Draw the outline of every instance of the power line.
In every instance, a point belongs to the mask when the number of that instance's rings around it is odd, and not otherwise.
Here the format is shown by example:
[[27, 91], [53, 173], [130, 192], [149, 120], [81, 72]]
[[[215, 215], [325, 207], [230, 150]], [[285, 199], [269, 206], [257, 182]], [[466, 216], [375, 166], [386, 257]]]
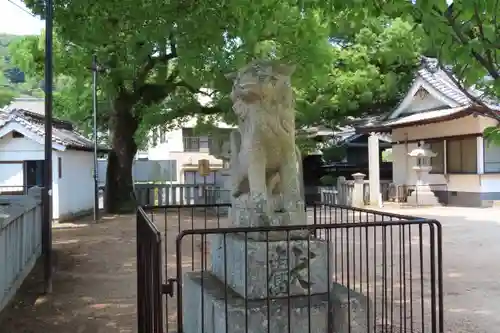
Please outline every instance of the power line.
[[12, 1], [14, 0], [6, 0], [10, 3], [16, 7], [29, 15], [33, 17], [36, 17], [36, 15], [35, 15], [29, 11], [18, 4], [14, 2]]

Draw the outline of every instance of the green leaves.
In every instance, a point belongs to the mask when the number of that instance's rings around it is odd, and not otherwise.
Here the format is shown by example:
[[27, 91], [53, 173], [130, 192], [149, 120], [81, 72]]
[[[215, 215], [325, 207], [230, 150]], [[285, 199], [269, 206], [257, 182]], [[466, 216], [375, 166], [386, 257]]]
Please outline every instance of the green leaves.
[[[57, 94], [56, 114], [84, 124], [89, 112], [91, 72], [88, 68], [93, 51], [97, 53], [100, 64], [108, 69], [99, 77], [100, 98], [108, 107], [101, 108], [101, 113], [117, 112], [108, 105], [121, 94], [129, 97], [133, 112], [140, 121], [139, 132], [146, 133], [148, 128], [167, 125], [188, 115], [221, 113], [222, 117], [229, 121], [233, 120], [228, 95], [232, 86], [223, 75], [240, 67], [255, 57], [280, 59], [298, 65], [293, 77], [293, 84], [297, 94], [297, 117], [299, 126], [325, 123], [333, 125], [346, 116], [385, 111], [394, 105], [411, 80], [420, 50], [420, 40], [412, 25], [401, 19], [390, 20], [386, 17], [377, 17], [372, 14], [376, 9], [358, 1], [353, 10], [340, 11], [325, 2], [311, 1], [280, 1], [260, 0], [251, 4], [235, 0], [216, 2], [203, 1], [192, 3], [174, 0], [166, 2], [119, 0], [91, 1], [62, 0], [55, 3], [56, 22], [55, 63], [57, 74], [72, 79]], [[43, 71], [43, 38], [30, 38], [18, 42], [13, 48], [16, 63], [33, 75], [41, 75]], [[209, 107], [201, 107], [193, 94], [201, 87], [214, 91], [214, 103]], [[172, 54], [170, 61], [156, 61], [150, 66], [152, 58]], [[36, 12], [43, 10], [34, 1], [26, 0], [27, 5]], [[152, 83], [158, 88], [155, 98], [151, 100]], [[103, 126], [113, 117], [101, 117]]]
[[[464, 89], [474, 86], [479, 89], [483, 90], [488, 98], [498, 101], [500, 96], [500, 26], [497, 19], [500, 15], [500, 8], [498, 0], [471, 1], [463, 0], [454, 0], [451, 4], [444, 0], [418, 0], [414, 1], [402, 0], [394, 0], [386, 3], [380, 8], [378, 0], [366, 0], [362, 5], [357, 2], [335, 0], [334, 4], [337, 9], [348, 10], [359, 15], [351, 17], [363, 17], [359, 14], [377, 15], [381, 13], [393, 18], [405, 17], [418, 24], [417, 28], [422, 34], [426, 54], [437, 57], [443, 65], [452, 66], [454, 73]], [[488, 131], [489, 138], [495, 136], [496, 131]], [[488, 110], [485, 114], [491, 114]]]
[[13, 91], [7, 88], [4, 88], [0, 87], [0, 108], [2, 108], [9, 105], [14, 98], [16, 97], [16, 93]]
[[343, 30], [347, 36], [332, 46], [332, 62], [328, 70], [328, 75], [319, 75], [310, 81], [308, 89], [298, 90], [299, 118], [306, 123], [325, 123], [333, 126], [342, 121], [348, 116], [359, 116], [365, 114], [387, 112], [398, 102], [401, 95], [405, 93], [414, 76], [414, 71], [419, 63], [418, 59], [420, 54], [420, 39], [410, 24], [399, 19], [393, 21], [381, 18], [366, 19], [364, 24], [358, 24], [359, 31], [349, 33]]

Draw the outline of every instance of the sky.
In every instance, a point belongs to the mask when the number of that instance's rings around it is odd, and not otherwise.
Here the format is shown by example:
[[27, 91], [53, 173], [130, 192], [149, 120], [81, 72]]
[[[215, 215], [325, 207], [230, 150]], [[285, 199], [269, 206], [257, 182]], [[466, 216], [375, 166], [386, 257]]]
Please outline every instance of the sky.
[[[0, 33], [13, 34], [18, 35], [39, 34], [44, 27], [44, 21], [43, 21], [36, 17], [31, 16], [21, 0], [0, 0]], [[22, 7], [20, 9], [16, 6]]]

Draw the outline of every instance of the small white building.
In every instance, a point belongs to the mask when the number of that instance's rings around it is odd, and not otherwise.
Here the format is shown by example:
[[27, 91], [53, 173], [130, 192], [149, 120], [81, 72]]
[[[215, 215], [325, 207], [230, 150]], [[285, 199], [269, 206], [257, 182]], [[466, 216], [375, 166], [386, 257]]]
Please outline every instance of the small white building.
[[[213, 149], [213, 146], [221, 144], [227, 141], [230, 133], [235, 127], [221, 122], [215, 124], [217, 131], [217, 135], [213, 136], [198, 134], [195, 129], [197, 120], [196, 118], [192, 118], [177, 128], [170, 131], [165, 131], [160, 128], [155, 129], [150, 135], [152, 139], [150, 146], [146, 149], [137, 153], [137, 160], [162, 161], [175, 161], [175, 174], [172, 180], [173, 184], [208, 184], [221, 184], [222, 179], [218, 180], [219, 171], [225, 168], [224, 162], [210, 153]], [[198, 161], [204, 159], [210, 160], [211, 174], [205, 178], [200, 176], [198, 172]]]
[[[370, 133], [374, 136], [381, 133], [391, 134], [392, 140], [393, 182], [398, 185], [416, 186], [417, 180], [422, 181], [429, 185], [435, 194], [442, 202], [450, 205], [480, 207], [490, 206], [500, 199], [500, 147], [488, 143], [483, 134], [485, 129], [491, 126], [499, 126], [497, 121], [483, 115], [480, 108], [459, 89], [443, 70], [439, 68], [433, 59], [427, 59], [424, 63], [406, 96], [395, 110], [384, 119], [357, 128], [357, 132]], [[432, 169], [423, 180], [419, 180], [415, 171], [416, 159], [408, 155], [422, 144], [429, 148], [436, 156], [431, 158]], [[500, 113], [500, 106], [490, 101], [488, 101], [489, 108]], [[480, 92], [470, 89], [469, 94], [479, 96]], [[371, 149], [377, 148], [375, 143]]]
[[[76, 132], [71, 123], [54, 119], [53, 130], [52, 194], [53, 200], [53, 219], [61, 220], [93, 210], [94, 198], [93, 161], [93, 142]], [[44, 150], [44, 115], [37, 112], [9, 108], [0, 112], [0, 193], [24, 193], [30, 186], [43, 186]]]

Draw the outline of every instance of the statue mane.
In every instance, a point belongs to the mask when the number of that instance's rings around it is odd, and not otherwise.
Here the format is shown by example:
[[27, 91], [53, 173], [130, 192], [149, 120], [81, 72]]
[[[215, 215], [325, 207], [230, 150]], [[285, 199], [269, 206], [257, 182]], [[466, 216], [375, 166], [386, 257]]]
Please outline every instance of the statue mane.
[[232, 73], [226, 76], [234, 80], [233, 90], [231, 97], [235, 103], [234, 110], [242, 121], [279, 135], [286, 133], [289, 135], [295, 130], [295, 116], [293, 92], [290, 81], [290, 77], [293, 72], [294, 68], [290, 66], [276, 63], [268, 60], [256, 60], [245, 67], [236, 73]]

